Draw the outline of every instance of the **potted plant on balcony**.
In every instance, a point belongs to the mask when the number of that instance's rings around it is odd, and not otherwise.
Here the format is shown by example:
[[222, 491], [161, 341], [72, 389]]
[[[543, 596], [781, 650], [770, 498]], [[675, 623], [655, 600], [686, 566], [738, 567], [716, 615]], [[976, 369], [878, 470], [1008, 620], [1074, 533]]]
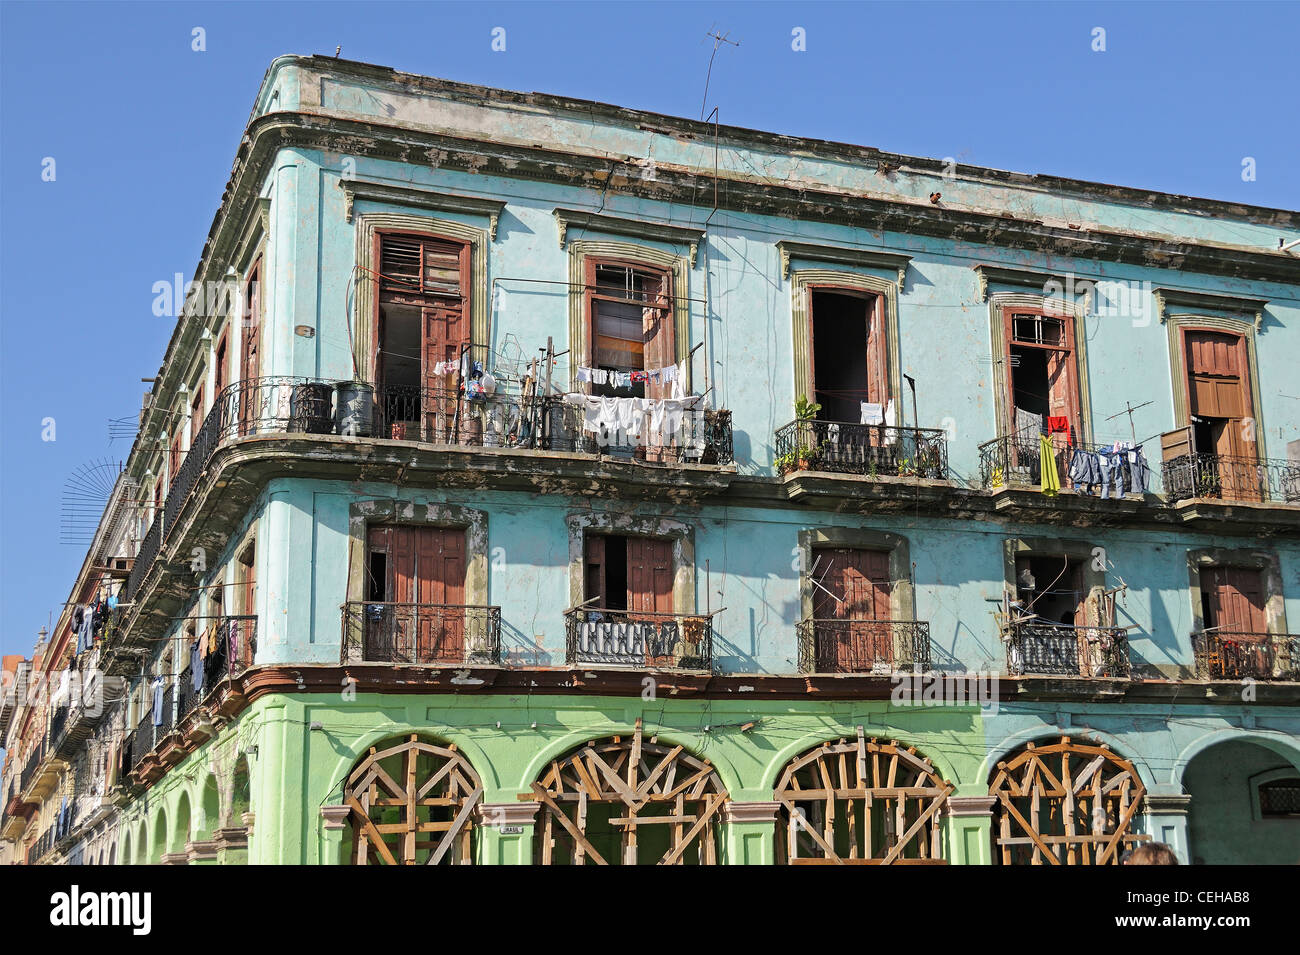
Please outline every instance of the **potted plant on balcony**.
[[796, 400], [794, 408], [796, 416], [795, 445], [794, 449], [778, 457], [775, 462], [779, 471], [786, 472], [797, 469], [804, 470], [811, 468], [814, 454], [818, 448], [812, 443], [812, 429], [804, 423], [813, 421], [821, 409], [821, 404], [810, 401], [801, 394]]

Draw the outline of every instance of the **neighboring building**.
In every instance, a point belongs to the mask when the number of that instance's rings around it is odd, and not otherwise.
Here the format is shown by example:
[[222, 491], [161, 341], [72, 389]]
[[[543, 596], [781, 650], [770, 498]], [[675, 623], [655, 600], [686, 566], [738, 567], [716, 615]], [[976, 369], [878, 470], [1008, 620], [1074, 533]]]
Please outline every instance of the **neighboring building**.
[[[5, 834], [37, 858], [144, 863], [933, 861], [1111, 863], [1144, 836], [1170, 842], [1185, 862], [1300, 862], [1300, 642], [1287, 623], [1300, 617], [1300, 464], [1283, 449], [1300, 434], [1294, 370], [1300, 357], [1300, 256], [1278, 246], [1297, 237], [1297, 213], [926, 160], [545, 96], [468, 86], [330, 58], [281, 57], [269, 69], [123, 476], [134, 518], [101, 526], [106, 558], [130, 561], [119, 615], [92, 652], [99, 669], [126, 684], [93, 731], [85, 774], [37, 707], [26, 708], [5, 776], [36, 773], [6, 805]], [[34, 855], [65, 795], [88, 806], [83, 826]], [[71, 659], [65, 618], [42, 655], [55, 673]], [[90, 557], [71, 600], [84, 603], [103, 565]]]

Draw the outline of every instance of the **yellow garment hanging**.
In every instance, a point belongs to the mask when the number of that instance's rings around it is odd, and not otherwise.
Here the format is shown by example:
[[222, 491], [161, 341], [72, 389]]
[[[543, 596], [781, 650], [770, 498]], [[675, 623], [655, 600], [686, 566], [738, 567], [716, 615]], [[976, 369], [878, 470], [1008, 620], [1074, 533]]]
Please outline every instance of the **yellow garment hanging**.
[[1047, 435], [1040, 435], [1040, 459], [1041, 489], [1044, 494], [1053, 495], [1058, 494], [1060, 487], [1060, 481], [1055, 460], [1055, 450], [1050, 439]]

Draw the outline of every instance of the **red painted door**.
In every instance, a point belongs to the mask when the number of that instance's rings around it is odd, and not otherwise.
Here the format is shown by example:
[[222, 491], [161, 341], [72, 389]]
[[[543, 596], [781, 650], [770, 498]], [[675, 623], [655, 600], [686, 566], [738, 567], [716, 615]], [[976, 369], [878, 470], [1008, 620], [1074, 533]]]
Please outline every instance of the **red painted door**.
[[465, 607], [465, 530], [457, 528], [385, 526], [372, 528], [370, 534], [372, 552], [383, 552], [386, 558], [385, 609], [371, 618], [371, 635], [374, 646], [392, 654], [392, 659], [421, 663], [461, 663], [464, 659]]
[[889, 574], [887, 552], [853, 549], [818, 550], [812, 576], [814, 580], [814, 618], [821, 622], [815, 625], [817, 669], [829, 672], [869, 672], [875, 664], [891, 664], [894, 656], [890, 596], [892, 589]]
[[1216, 454], [1219, 459], [1216, 463], [1219, 488], [1222, 496], [1238, 500], [1262, 501], [1263, 491], [1254, 462], [1257, 456], [1246, 344], [1243, 336], [1207, 330], [1191, 329], [1185, 332], [1184, 347], [1188, 378], [1188, 412], [1209, 423], [1214, 443], [1213, 448], [1197, 448], [1199, 452]]
[[673, 614], [673, 574], [671, 541], [640, 537], [628, 537], [627, 542], [627, 603], [630, 621], [645, 620], [646, 654], [647, 666], [671, 666], [677, 623], [665, 615]]
[[1266, 596], [1262, 571], [1248, 568], [1219, 567], [1202, 569], [1201, 582], [1206, 614], [1205, 626], [1210, 632], [1207, 644], [1211, 669], [1215, 676], [1230, 679], [1272, 673], [1272, 665], [1265, 610]]

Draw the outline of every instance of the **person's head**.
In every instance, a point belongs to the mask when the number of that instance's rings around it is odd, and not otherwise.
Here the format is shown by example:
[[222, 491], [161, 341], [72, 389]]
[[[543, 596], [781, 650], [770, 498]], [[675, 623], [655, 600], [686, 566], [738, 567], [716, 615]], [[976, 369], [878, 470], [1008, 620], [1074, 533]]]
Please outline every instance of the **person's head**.
[[1130, 865], [1179, 865], [1178, 861], [1172, 849], [1164, 843], [1152, 842], [1146, 842], [1139, 845], [1128, 854], [1123, 864]]

